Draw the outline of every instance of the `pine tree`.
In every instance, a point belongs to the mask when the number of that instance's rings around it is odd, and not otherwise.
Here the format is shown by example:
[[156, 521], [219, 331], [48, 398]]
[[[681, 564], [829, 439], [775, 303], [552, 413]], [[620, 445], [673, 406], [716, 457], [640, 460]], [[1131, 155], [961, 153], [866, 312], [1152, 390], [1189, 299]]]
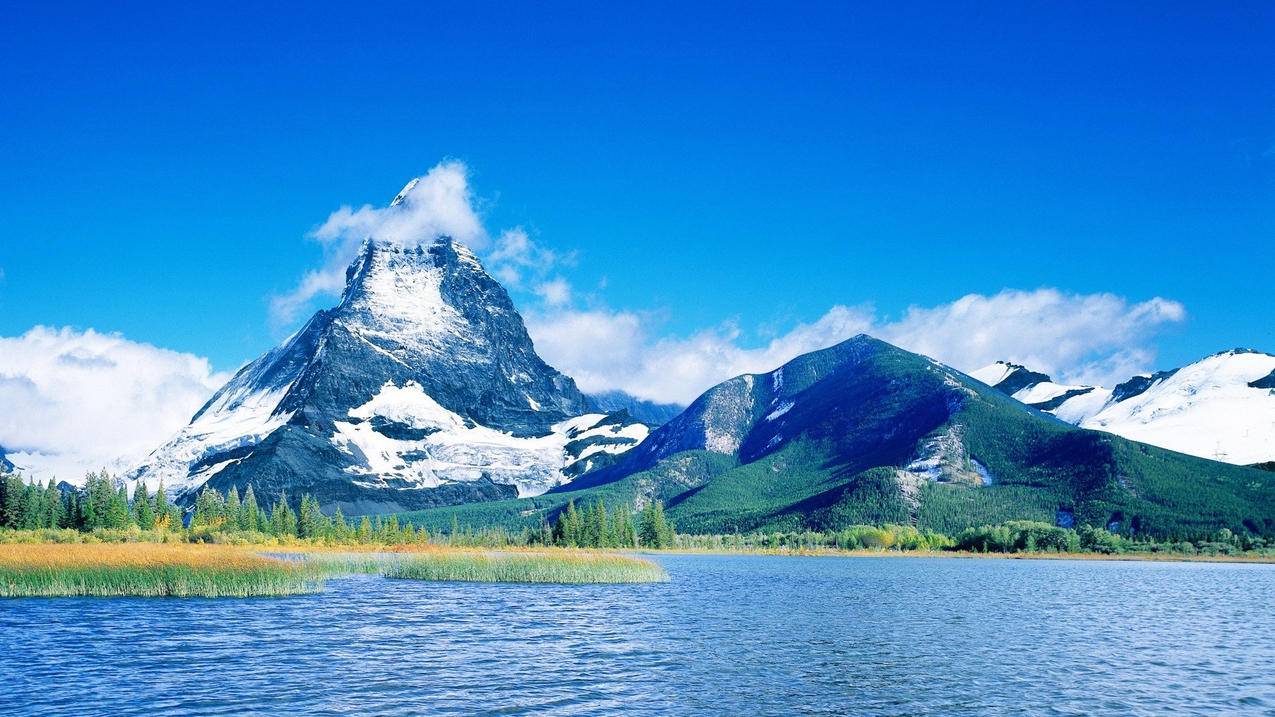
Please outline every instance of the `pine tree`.
[[161, 478], [161, 480], [153, 499], [155, 515], [156, 528], [163, 530], [169, 530], [181, 528], [182, 524], [180, 509], [169, 501]]
[[113, 486], [110, 476], [104, 470], [94, 474], [90, 474], [86, 482], [86, 495], [84, 507], [85, 529], [90, 531], [100, 528], [120, 527], [117, 522], [120, 517], [117, 510], [118, 495]]
[[239, 494], [236, 486], [232, 485], [226, 496], [223, 513], [223, 519], [222, 524], [224, 528], [232, 530], [239, 529], [242, 515], [242, 507]]
[[264, 521], [266, 530], [264, 532], [276, 536], [281, 535], [282, 528], [285, 521], [282, 513], [283, 507], [280, 501], [276, 500], [271, 506], [269, 511]]
[[630, 514], [629, 507], [623, 506], [616, 511], [613, 528], [613, 533], [616, 547], [629, 548], [636, 548], [636, 536]]
[[581, 517], [574, 504], [574, 500], [570, 500], [559, 516], [558, 527], [558, 541], [560, 545], [575, 547], [580, 546], [583, 535], [583, 526]]
[[60, 496], [52, 480], [44, 486], [40, 488], [39, 484], [32, 485], [40, 494], [40, 513], [39, 528], [57, 528]]
[[383, 521], [378, 527], [377, 541], [383, 544], [394, 544], [399, 542], [401, 536], [399, 523], [396, 515], [391, 515], [388, 520]]
[[3, 479], [5, 490], [3, 500], [3, 526], [13, 528], [20, 528], [24, 521], [25, 495], [27, 487], [25, 483], [17, 473], [8, 473]]
[[675, 533], [672, 525], [665, 516], [662, 501], [652, 501], [647, 504], [643, 510], [639, 534], [640, 542], [643, 547], [657, 548], [670, 547], [675, 543]]
[[152, 530], [155, 526], [155, 513], [146, 484], [142, 481], [138, 483], [135, 489], [133, 499], [133, 521], [143, 530]]
[[657, 529], [660, 535], [660, 547], [673, 547], [676, 541], [675, 530], [671, 521], [666, 517], [662, 501], [657, 501], [655, 505], [655, 517]]
[[191, 529], [218, 529], [224, 522], [225, 504], [221, 494], [209, 486], [205, 486], [196, 499], [194, 510], [190, 524]]
[[297, 536], [296, 516], [288, 504], [285, 492], [281, 491], [272, 508], [270, 518], [270, 533], [277, 536]]
[[587, 510], [583, 517], [583, 534], [580, 542], [583, 547], [601, 547], [605, 544], [607, 515], [605, 507], [599, 499], [591, 509]]
[[60, 529], [74, 529], [78, 527], [78, 501], [76, 493], [68, 493], [64, 495], [61, 490], [55, 488], [58, 492], [58, 500], [59, 504], [58, 509], [56, 527]]
[[38, 490], [34, 485], [25, 486], [22, 495], [21, 521], [19, 527], [30, 530], [42, 527], [44, 514], [43, 505], [43, 491]]
[[83, 530], [87, 531], [92, 530], [97, 519], [94, 495], [97, 476], [91, 472], [86, 475], [84, 487], [80, 490], [77, 499], [77, 524]]
[[360, 544], [366, 544], [370, 542], [372, 530], [371, 523], [368, 516], [364, 515], [359, 526], [357, 534], [357, 539]]
[[108, 505], [105, 527], [119, 529], [127, 527], [131, 524], [131, 516], [126, 483], [116, 480], [117, 486], [111, 496]]
[[63, 515], [64, 507], [64, 502], [60, 491], [51, 478], [44, 489], [42, 505], [44, 512], [42, 527], [55, 529], [63, 527], [64, 519]]
[[305, 538], [321, 538], [324, 531], [325, 518], [322, 513], [318, 501], [309, 494], [304, 494], [300, 504], [300, 510], [298, 522], [298, 536]]
[[6, 504], [6, 498], [9, 488], [8, 473], [0, 470], [0, 528], [10, 527], [8, 523]]
[[285, 492], [281, 491], [279, 499], [275, 505], [280, 506], [280, 511], [281, 523], [278, 528], [279, 534], [283, 536], [294, 537], [298, 535], [297, 516], [295, 512], [288, 503]]
[[263, 515], [256, 498], [253, 487], [250, 483], [246, 489], [240, 509], [238, 526], [240, 530], [265, 532], [263, 522]]
[[334, 509], [333, 514], [330, 519], [330, 526], [328, 530], [328, 535], [333, 541], [341, 544], [348, 543], [350, 539], [350, 528], [339, 506]]

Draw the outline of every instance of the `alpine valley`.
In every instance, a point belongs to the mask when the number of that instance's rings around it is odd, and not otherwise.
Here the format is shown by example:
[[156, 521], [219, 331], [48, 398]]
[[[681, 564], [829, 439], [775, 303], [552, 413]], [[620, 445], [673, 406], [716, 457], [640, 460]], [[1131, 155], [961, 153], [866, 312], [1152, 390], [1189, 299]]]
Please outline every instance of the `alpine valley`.
[[709, 389], [688, 407], [652, 404], [618, 392], [590, 396], [540, 358], [507, 292], [464, 244], [442, 236], [409, 243], [372, 237], [347, 269], [344, 294], [336, 307], [318, 312], [292, 337], [240, 370], [180, 431], [128, 474], [130, 481], [164, 486], [187, 506], [205, 485], [223, 492], [252, 486], [258, 497], [314, 495], [323, 509], [348, 515], [398, 513], [421, 525], [535, 527], [552, 520], [569, 501], [645, 504], [662, 500], [680, 530], [691, 532], [833, 529], [852, 524], [907, 524], [951, 534], [964, 528], [1021, 519], [1161, 536], [1210, 533], [1219, 529], [1275, 535], [1275, 474], [1242, 465], [1275, 459], [1275, 356], [1248, 351], [1228, 351], [1176, 371], [1134, 378], [1111, 389], [1063, 385], [1021, 366], [1001, 362], [970, 375], [865, 335], [796, 358], [769, 373], [738, 376]]

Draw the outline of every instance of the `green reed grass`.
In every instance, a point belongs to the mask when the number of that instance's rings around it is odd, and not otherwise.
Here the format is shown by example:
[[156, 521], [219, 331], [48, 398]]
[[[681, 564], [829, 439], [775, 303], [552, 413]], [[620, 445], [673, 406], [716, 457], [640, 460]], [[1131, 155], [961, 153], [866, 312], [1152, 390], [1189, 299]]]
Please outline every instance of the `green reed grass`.
[[509, 553], [452, 553], [409, 555], [386, 564], [383, 574], [391, 578], [433, 581], [578, 584], [599, 583], [646, 583], [667, 581], [667, 575], [661, 567], [648, 560], [607, 554]]
[[182, 566], [124, 567], [86, 567], [81, 568], [0, 570], [0, 597], [116, 596], [165, 597], [244, 597], [277, 596], [317, 592], [322, 585], [304, 572], [277, 566], [265, 566], [253, 569], [220, 570], [215, 568]]
[[390, 578], [430, 581], [579, 584], [602, 583], [646, 583], [667, 581], [667, 575], [659, 565], [648, 560], [611, 554], [563, 550], [539, 551], [490, 551], [442, 549], [421, 551], [362, 553], [305, 553], [300, 559], [319, 575], [332, 576], [343, 574], [375, 574]]

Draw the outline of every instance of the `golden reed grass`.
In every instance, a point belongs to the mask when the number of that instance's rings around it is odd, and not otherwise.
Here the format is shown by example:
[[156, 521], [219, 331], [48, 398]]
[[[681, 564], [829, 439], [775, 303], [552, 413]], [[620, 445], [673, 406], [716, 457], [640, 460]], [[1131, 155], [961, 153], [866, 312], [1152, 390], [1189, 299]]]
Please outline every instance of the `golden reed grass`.
[[284, 595], [316, 591], [320, 587], [314, 573], [301, 565], [264, 557], [240, 548], [201, 545], [126, 543], [122, 544], [18, 544], [0, 545], [0, 597], [45, 596], [123, 596], [240, 597]]

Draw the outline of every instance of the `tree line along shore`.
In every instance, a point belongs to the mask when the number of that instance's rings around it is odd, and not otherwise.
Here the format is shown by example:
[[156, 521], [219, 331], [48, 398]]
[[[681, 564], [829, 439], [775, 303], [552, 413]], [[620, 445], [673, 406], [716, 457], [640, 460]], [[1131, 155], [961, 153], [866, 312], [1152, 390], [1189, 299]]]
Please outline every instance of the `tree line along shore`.
[[184, 542], [253, 545], [407, 546], [414, 545], [493, 548], [539, 547], [787, 553], [853, 551], [1130, 556], [1198, 558], [1275, 558], [1275, 544], [1261, 537], [1220, 530], [1208, 536], [1167, 540], [1127, 535], [1092, 526], [1066, 528], [1035, 521], [1015, 521], [966, 529], [953, 536], [905, 525], [850, 525], [838, 530], [707, 534], [679, 534], [659, 501], [609, 506], [600, 500], [583, 507], [569, 501], [552, 523], [543, 519], [539, 527], [513, 531], [498, 527], [460, 525], [454, 515], [450, 529], [430, 531], [394, 515], [347, 518], [338, 509], [327, 515], [311, 495], [302, 495], [295, 507], [286, 495], [277, 496], [265, 507], [249, 485], [242, 496], [235, 487], [223, 494], [208, 487], [201, 491], [187, 515], [168, 499], [162, 484], [153, 494], [141, 483], [130, 497], [124, 484], [103, 472], [90, 474], [82, 488], [68, 491], [53, 485], [28, 484], [12, 473], [0, 480], [0, 543], [31, 542]]

